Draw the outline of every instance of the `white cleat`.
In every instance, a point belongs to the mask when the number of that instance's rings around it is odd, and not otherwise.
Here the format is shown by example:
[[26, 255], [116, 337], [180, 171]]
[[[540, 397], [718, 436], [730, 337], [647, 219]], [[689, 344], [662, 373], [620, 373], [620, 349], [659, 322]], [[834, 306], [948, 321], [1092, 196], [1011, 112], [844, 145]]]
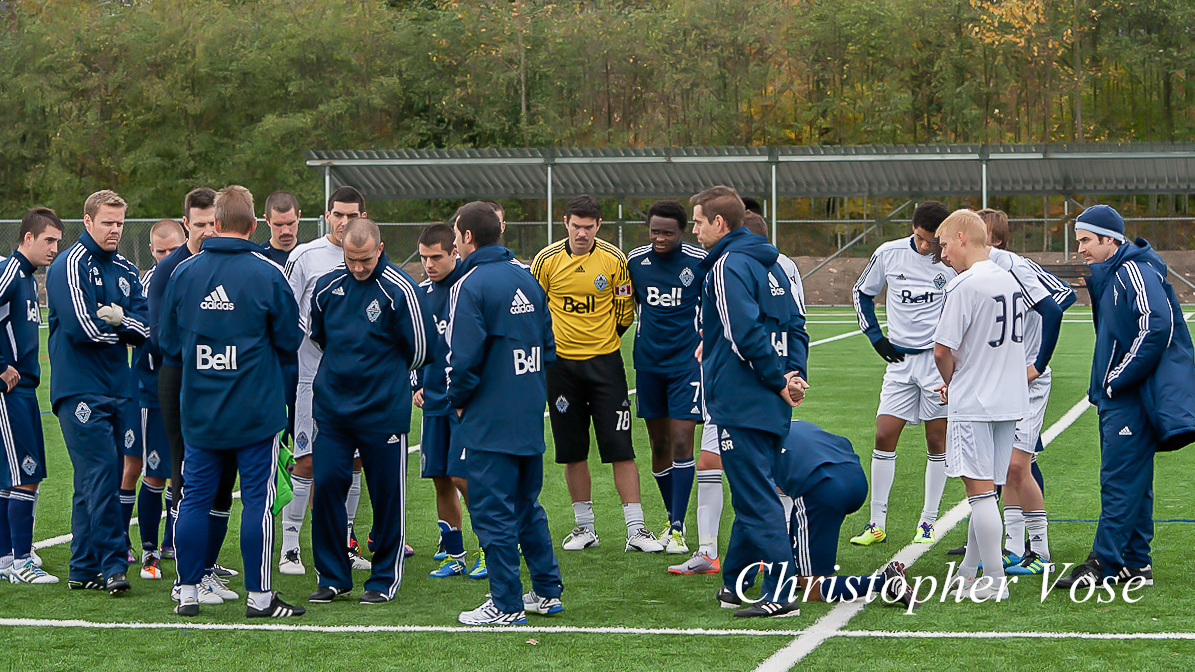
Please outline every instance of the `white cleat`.
[[14, 584], [27, 584], [40, 585], [57, 584], [59, 581], [58, 577], [49, 574], [44, 571], [33, 562], [32, 557], [23, 561], [22, 565], [20, 561], [16, 562], [8, 575], [9, 581]]
[[43, 562], [39, 555], [37, 554], [36, 549], [31, 549], [30, 555], [30, 559], [34, 562], [35, 566], [39, 568], [43, 567]]
[[563, 541], [562, 546], [564, 550], [575, 551], [591, 547], [595, 548], [599, 546], [600, 542], [594, 531], [587, 527], [576, 527]]
[[647, 553], [655, 553], [664, 551], [664, 545], [660, 543], [652, 532], [645, 527], [641, 527], [633, 534], [627, 536], [626, 545], [623, 552], [628, 551], [633, 549]]
[[216, 594], [225, 601], [238, 599], [238, 594], [234, 591], [230, 589], [213, 573], [208, 573], [202, 578], [200, 586], [200, 591], [206, 589]]
[[282, 574], [291, 575], [305, 575], [305, 568], [301, 561], [299, 549], [297, 547], [285, 552], [282, 557], [279, 564], [279, 570]]
[[491, 599], [487, 601], [474, 610], [462, 612], [458, 615], [458, 621], [465, 625], [494, 625], [498, 626], [515, 625], [526, 625], [527, 621], [525, 611], [510, 613], [503, 612], [498, 609]]
[[350, 548], [346, 551], [348, 556], [352, 570], [363, 571], [368, 571], [372, 569], [371, 561], [363, 557], [356, 548]]
[[[219, 604], [223, 604], [224, 600], [217, 594], [208, 589], [201, 584], [197, 588], [197, 600], [199, 604], [215, 605]], [[180, 596], [180, 586], [176, 584], [173, 587], [171, 593], [171, 599], [176, 602], [179, 602]]]
[[665, 552], [668, 554], [689, 554], [689, 548], [682, 532], [678, 530], [671, 530], [667, 536], [661, 539], [666, 541]]

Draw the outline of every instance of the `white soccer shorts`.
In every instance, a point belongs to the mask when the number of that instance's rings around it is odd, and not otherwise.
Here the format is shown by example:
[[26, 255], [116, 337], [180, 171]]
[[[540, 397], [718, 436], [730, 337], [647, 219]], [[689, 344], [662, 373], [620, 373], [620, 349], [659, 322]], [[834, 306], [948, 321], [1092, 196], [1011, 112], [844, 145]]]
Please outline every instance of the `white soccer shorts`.
[[1036, 453], [1036, 445], [1041, 433], [1051, 388], [1051, 369], [1048, 369], [1029, 385], [1029, 415], [1017, 423], [1015, 432], [1014, 447], [1018, 450], [1032, 454]]
[[946, 477], [964, 477], [976, 480], [991, 480], [996, 485], [1004, 485], [1007, 476], [1017, 421], [999, 421], [995, 422], [956, 420], [951, 419], [948, 424], [946, 452]]
[[911, 425], [919, 424], [924, 421], [947, 418], [948, 407], [940, 401], [940, 393], [933, 391], [943, 382], [934, 360], [933, 350], [905, 356], [903, 362], [889, 363], [884, 376], [877, 415], [889, 415], [900, 419]]
[[707, 452], [720, 456], [720, 446], [718, 436], [718, 429], [715, 424], [707, 420], [703, 427], [701, 438], [700, 451]]

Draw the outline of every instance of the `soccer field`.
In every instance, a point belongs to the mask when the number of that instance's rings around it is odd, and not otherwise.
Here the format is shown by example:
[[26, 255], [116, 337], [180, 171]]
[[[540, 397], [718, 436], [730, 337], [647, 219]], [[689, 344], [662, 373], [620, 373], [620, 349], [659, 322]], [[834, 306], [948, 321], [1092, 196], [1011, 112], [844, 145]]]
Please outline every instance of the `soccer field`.
[[[295, 669], [566, 670], [783, 669], [887, 670], [928, 669], [1191, 669], [1195, 646], [1195, 616], [1181, 591], [1195, 551], [1181, 540], [1195, 521], [1195, 450], [1160, 455], [1156, 462], [1154, 564], [1156, 585], [1110, 601], [1104, 592], [1078, 603], [1060, 591], [1043, 598], [1042, 577], [1021, 577], [1005, 603], [939, 601], [948, 569], [946, 549], [965, 542], [967, 507], [960, 481], [949, 482], [943, 499], [937, 545], [909, 547], [922, 503], [925, 446], [921, 427], [908, 428], [902, 437], [890, 505], [887, 543], [861, 548], [847, 542], [867, 521], [867, 506], [847, 519], [839, 539], [841, 574], [868, 574], [895, 558], [910, 562], [909, 578], [924, 577], [923, 596], [933, 576], [940, 589], [914, 614], [884, 604], [804, 605], [799, 617], [737, 620], [713, 600], [720, 576], [673, 576], [664, 570], [682, 557], [623, 553], [624, 522], [610, 472], [591, 450], [594, 505], [602, 547], [579, 552], [557, 551], [564, 583], [564, 613], [551, 617], [529, 616], [529, 626], [491, 630], [458, 626], [456, 615], [483, 602], [488, 584], [462, 577], [430, 579], [437, 536], [432, 484], [418, 479], [418, 453], [408, 459], [407, 536], [417, 555], [406, 562], [403, 586], [389, 605], [360, 605], [355, 600], [308, 606], [306, 596], [316, 587], [307, 521], [302, 533], [306, 577], [275, 575], [274, 584], [289, 601], [309, 607], [306, 616], [281, 622], [247, 622], [240, 576], [230, 582], [242, 599], [204, 608], [198, 618], [184, 619], [171, 614], [172, 561], [163, 561], [165, 581], [145, 581], [131, 568], [132, 591], [114, 599], [103, 592], [66, 590], [71, 469], [56, 418], [48, 412], [48, 360], [43, 359], [42, 404], [49, 476], [42, 486], [35, 537], [47, 570], [63, 580], [56, 586], [0, 585], [0, 626], [8, 669], [117, 670], [183, 664], [218, 670]], [[1090, 550], [1099, 511], [1097, 414], [1084, 402], [1094, 338], [1087, 307], [1068, 311], [1053, 363], [1053, 391], [1045, 423], [1050, 444], [1039, 460], [1045, 479], [1052, 554], [1057, 563], [1081, 563]], [[883, 361], [873, 352], [849, 308], [819, 308], [809, 312], [811, 392], [794, 414], [850, 439], [868, 469]], [[550, 432], [542, 498], [557, 545], [574, 525], [562, 468], [553, 463]], [[633, 423], [645, 513], [652, 530], [662, 529], [666, 517], [650, 471], [649, 450], [643, 422]], [[239, 569], [239, 504], [235, 505], [221, 564]], [[725, 549], [733, 516], [728, 492], [721, 530], [721, 550]], [[363, 541], [372, 515], [364, 496], [356, 524]], [[688, 518], [690, 544], [696, 549], [695, 491]], [[633, 388], [630, 333], [622, 348]], [[476, 538], [466, 530], [466, 548], [476, 549]], [[417, 415], [410, 444], [419, 443]]]

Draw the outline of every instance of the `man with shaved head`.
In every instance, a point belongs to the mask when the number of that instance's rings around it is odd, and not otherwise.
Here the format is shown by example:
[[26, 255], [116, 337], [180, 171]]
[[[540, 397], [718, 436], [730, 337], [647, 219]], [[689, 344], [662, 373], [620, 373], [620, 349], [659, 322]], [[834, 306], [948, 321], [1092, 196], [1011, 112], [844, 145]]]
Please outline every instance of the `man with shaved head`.
[[310, 301], [310, 340], [323, 352], [313, 381], [312, 414], [317, 427], [312, 455], [314, 487], [312, 546], [319, 585], [309, 598], [312, 603], [326, 603], [346, 594], [353, 588], [351, 560], [344, 550], [348, 520], [344, 503], [352, 482], [354, 453], [359, 452], [373, 507], [374, 558], [360, 603], [386, 603], [394, 598], [402, 580], [404, 536], [404, 498], [408, 434], [411, 417], [411, 396], [407, 377], [394, 372], [416, 370], [425, 364], [429, 341], [436, 333], [417, 283], [387, 259], [377, 223], [362, 216], [347, 223], [342, 233], [343, 265], [317, 279]]

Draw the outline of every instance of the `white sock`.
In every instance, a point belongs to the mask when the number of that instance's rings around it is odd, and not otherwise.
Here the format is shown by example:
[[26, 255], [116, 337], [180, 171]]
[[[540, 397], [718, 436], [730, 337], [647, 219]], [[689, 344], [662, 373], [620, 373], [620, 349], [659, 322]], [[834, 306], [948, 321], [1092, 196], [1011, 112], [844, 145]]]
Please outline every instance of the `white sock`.
[[361, 493], [361, 486], [362, 472], [358, 471], [353, 471], [351, 483], [346, 500], [346, 508], [347, 518], [349, 526], [353, 524], [358, 507]]
[[697, 472], [697, 519], [699, 539], [699, 551], [712, 559], [718, 558], [718, 542], [720, 519], [723, 511], [724, 495], [721, 470], [703, 470]]
[[1025, 543], [1026, 521], [1020, 506], [1009, 505], [1004, 507], [1004, 523], [1005, 527], [1004, 542], [1004, 549], [1020, 557], [1025, 556]]
[[1029, 536], [1029, 545], [1031, 550], [1041, 556], [1043, 560], [1050, 561], [1051, 557], [1049, 550], [1048, 537], [1048, 518], [1045, 510], [1025, 512], [1022, 516]]
[[788, 532], [791, 533], [791, 516], [794, 505], [793, 499], [789, 496], [785, 494], [779, 494], [779, 498], [784, 511], [784, 518]]
[[188, 600], [189, 599], [198, 601], [198, 586], [194, 584], [183, 584], [179, 586], [179, 593], [180, 603]]
[[958, 568], [958, 575], [968, 579], [974, 579], [977, 573], [980, 561], [980, 555], [979, 544], [976, 537], [976, 528], [974, 516], [973, 514], [969, 521], [968, 528], [968, 537], [965, 555]]
[[896, 452], [873, 450], [871, 466], [871, 487], [872, 491], [871, 506], [871, 522], [883, 531], [886, 527], [886, 517], [888, 500], [895, 476], [895, 466]]
[[313, 479], [304, 478], [292, 475], [292, 490], [294, 494], [294, 499], [285, 505], [282, 513], [283, 525], [283, 535], [281, 552], [284, 554], [290, 550], [299, 548], [299, 538], [304, 519], [308, 509], [308, 503]]
[[581, 502], [573, 502], [574, 515], [577, 527], [583, 527], [595, 532], [595, 519], [593, 509], [592, 501], [583, 501]]
[[623, 506], [624, 519], [627, 527], [628, 537], [635, 533], [640, 529], [645, 527], [641, 502], [634, 502], [632, 503], [624, 503]]
[[248, 605], [258, 610], [263, 610], [268, 609], [273, 599], [273, 592], [250, 592], [248, 595]]
[[927, 453], [927, 459], [925, 479], [924, 504], [920, 522], [935, 524], [939, 513], [940, 505], [947, 479], [945, 472], [945, 454], [937, 455]]
[[0, 557], [0, 571], [7, 571], [11, 569], [14, 563], [14, 556], [11, 552], [8, 554]]
[[968, 498], [972, 509], [970, 526], [974, 529], [980, 557], [983, 563], [984, 576], [990, 578], [993, 582], [992, 587], [998, 586], [1000, 581], [1004, 576], [1001, 542], [1003, 535], [1002, 524], [995, 491]]

